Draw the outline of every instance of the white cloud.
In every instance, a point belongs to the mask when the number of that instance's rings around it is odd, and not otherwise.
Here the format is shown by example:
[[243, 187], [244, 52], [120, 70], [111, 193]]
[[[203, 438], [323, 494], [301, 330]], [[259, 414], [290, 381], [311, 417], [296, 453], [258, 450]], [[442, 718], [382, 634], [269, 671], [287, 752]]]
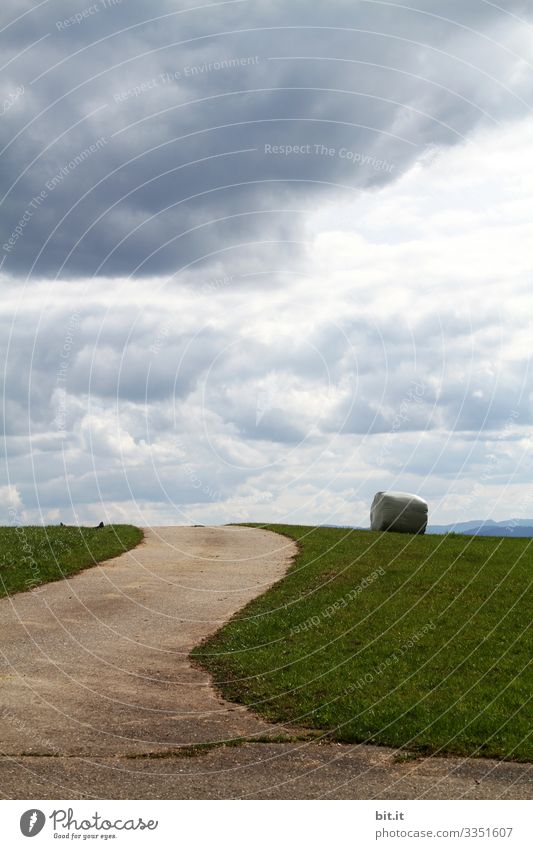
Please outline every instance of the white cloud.
[[[434, 521], [487, 516], [503, 518], [532, 510], [526, 496], [531, 476], [528, 435], [532, 417], [530, 362], [533, 307], [531, 245], [533, 241], [533, 176], [527, 166], [533, 135], [533, 118], [480, 132], [463, 145], [441, 152], [380, 189], [335, 199], [306, 215], [307, 253], [295, 266], [271, 271], [272, 287], [256, 286], [228, 273], [228, 285], [202, 290], [200, 274], [186, 278], [116, 281], [100, 279], [30, 285], [18, 313], [8, 367], [14, 376], [5, 389], [15, 427], [6, 462], [6, 484], [0, 488], [0, 505], [20, 507], [23, 499], [33, 520], [70, 517], [66, 479], [77, 516], [88, 521], [204, 522], [246, 519], [364, 524], [372, 492], [383, 487], [414, 489], [429, 497]], [[63, 383], [59, 383], [61, 354], [71, 314], [78, 314]], [[11, 321], [15, 287], [7, 280], [0, 321]], [[57, 434], [57, 407], [64, 404], [65, 433]], [[28, 446], [20, 434], [29, 431]]]

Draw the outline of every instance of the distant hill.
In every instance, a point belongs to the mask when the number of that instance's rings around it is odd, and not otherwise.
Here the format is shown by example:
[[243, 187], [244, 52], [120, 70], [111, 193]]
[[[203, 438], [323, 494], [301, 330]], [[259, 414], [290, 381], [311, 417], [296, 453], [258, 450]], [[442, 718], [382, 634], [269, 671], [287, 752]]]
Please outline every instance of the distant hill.
[[473, 520], [466, 522], [459, 522], [447, 525], [428, 525], [427, 534], [445, 534], [451, 532], [469, 535], [512, 537], [528, 538], [533, 536], [533, 519], [510, 519], [502, 521], [484, 520]]
[[[441, 535], [452, 532], [472, 536], [489, 536], [523, 538], [533, 538], [533, 519], [510, 519], [497, 522], [493, 520], [484, 520], [478, 519], [465, 522], [459, 522], [446, 525], [428, 525], [426, 534]], [[361, 530], [370, 530], [359, 526], [325, 524], [320, 527], [331, 528]]]

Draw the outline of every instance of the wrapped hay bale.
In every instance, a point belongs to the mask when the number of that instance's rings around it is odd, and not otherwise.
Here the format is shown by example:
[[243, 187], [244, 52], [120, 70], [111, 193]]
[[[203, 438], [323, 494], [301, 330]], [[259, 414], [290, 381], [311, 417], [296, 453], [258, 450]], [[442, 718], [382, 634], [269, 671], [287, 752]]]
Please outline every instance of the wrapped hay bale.
[[428, 520], [428, 503], [418, 496], [413, 494], [398, 492], [378, 492], [372, 502], [370, 515], [371, 523], [371, 530], [378, 531], [391, 531], [403, 533], [421, 534], [425, 532]]

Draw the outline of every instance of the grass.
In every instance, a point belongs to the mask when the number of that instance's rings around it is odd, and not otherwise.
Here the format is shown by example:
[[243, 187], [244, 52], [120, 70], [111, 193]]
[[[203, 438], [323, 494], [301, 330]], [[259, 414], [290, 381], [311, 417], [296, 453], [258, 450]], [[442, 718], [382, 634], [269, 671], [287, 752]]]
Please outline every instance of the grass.
[[143, 537], [142, 531], [131, 525], [109, 525], [103, 528], [88, 528], [69, 526], [36, 526], [0, 527], [0, 597], [33, 588], [41, 584], [71, 575], [98, 562], [114, 557], [136, 546]]
[[253, 602], [192, 653], [195, 658], [212, 673], [224, 697], [248, 705], [269, 720], [322, 730], [333, 740], [348, 742], [370, 742], [422, 753], [448, 753], [533, 761], [532, 721], [531, 578], [533, 567], [533, 544], [529, 539], [385, 534], [343, 529], [265, 525], [297, 541], [300, 551], [286, 577]]

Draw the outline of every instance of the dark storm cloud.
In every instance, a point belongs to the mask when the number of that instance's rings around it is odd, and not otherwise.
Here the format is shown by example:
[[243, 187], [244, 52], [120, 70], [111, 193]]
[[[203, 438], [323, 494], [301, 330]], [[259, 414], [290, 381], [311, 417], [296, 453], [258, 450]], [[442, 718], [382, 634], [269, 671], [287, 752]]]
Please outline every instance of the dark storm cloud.
[[[533, 413], [528, 359], [527, 299], [517, 300], [530, 279], [522, 184], [529, 131], [524, 121], [531, 95], [531, 71], [525, 59], [530, 30], [513, 15], [531, 14], [530, 2], [508, 2], [505, 11], [481, 0], [425, 0], [419, 12], [393, 2], [228, 2], [192, 10], [169, 3], [48, 1], [34, 8], [19, 2], [3, 3], [3, 102], [0, 108], [3, 286], [0, 333], [6, 372], [3, 389], [5, 463], [0, 484], [0, 509], [20, 500], [28, 520], [66, 520], [71, 500], [85, 518], [101, 518], [106, 503], [118, 518], [131, 521], [136, 501], [158, 521], [181, 521], [180, 505], [205, 505], [184, 517], [190, 521], [252, 519], [271, 501], [273, 517], [325, 521], [338, 509], [351, 522], [355, 502], [401, 478], [401, 487], [417, 489], [429, 474], [434, 492], [463, 481], [467, 494], [479, 478], [499, 486], [507, 477], [526, 482], [531, 467], [521, 461]], [[420, 156], [426, 164], [399, 179]], [[455, 146], [456, 150], [436, 158], [430, 151]], [[472, 200], [487, 197], [487, 212]]]
[[[6, 62], [4, 93], [8, 99], [1, 122], [4, 272], [56, 276], [172, 273], [218, 261], [228, 268], [244, 263], [258, 269], [276, 257], [279, 264], [298, 252], [300, 213], [338, 192], [341, 197], [394, 180], [429, 144], [448, 145], [458, 142], [481, 121], [491, 122], [523, 111], [522, 94], [509, 81], [519, 59], [505, 43], [517, 21], [490, 4], [449, 2], [445, 5], [431, 1], [419, 13], [393, 4], [340, 2], [316, 8], [306, 3], [225, 3], [198, 10], [175, 9], [171, 3], [150, 4], [150, 21], [144, 3], [101, 1], [84, 5], [50, 1], [24, 15], [18, 3], [2, 7], [6, 27], [12, 17], [21, 17], [3, 32]], [[508, 3], [508, 12], [525, 13], [528, 3]]]

